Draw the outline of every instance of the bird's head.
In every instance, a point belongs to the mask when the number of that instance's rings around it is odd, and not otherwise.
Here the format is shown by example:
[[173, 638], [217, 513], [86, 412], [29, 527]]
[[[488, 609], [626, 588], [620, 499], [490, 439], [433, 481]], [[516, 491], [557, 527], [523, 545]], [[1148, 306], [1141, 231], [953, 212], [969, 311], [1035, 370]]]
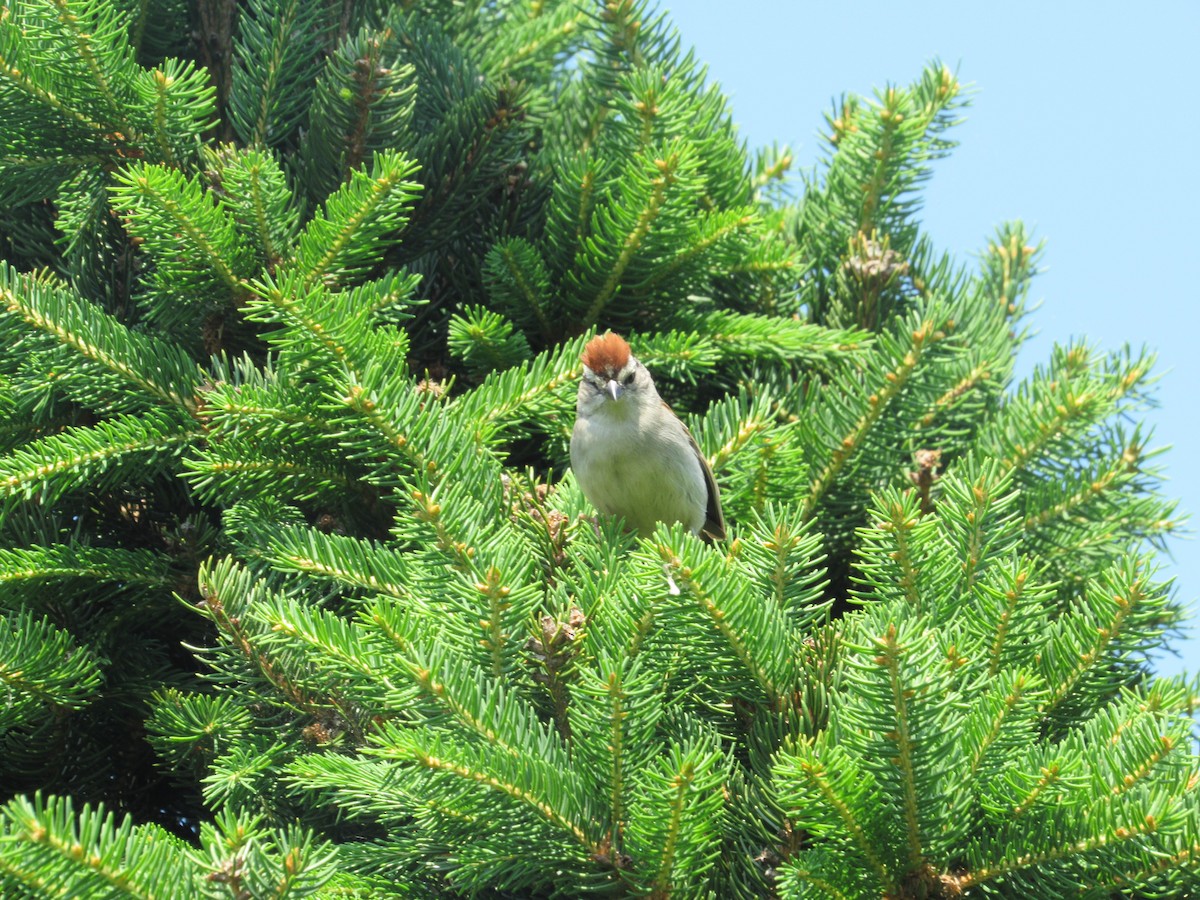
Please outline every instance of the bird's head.
[[584, 367], [579, 400], [581, 404], [594, 408], [627, 400], [637, 400], [654, 393], [652, 381], [648, 371], [631, 353], [628, 343], [619, 335], [609, 332], [594, 338], [586, 345], [581, 358]]

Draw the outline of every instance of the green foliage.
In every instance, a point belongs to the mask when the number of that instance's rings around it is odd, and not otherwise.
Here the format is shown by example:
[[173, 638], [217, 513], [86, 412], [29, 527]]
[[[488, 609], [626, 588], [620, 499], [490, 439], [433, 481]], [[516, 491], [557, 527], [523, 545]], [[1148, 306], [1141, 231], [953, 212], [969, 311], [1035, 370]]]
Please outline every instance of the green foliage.
[[98, 688], [101, 680], [98, 663], [90, 654], [75, 647], [71, 635], [54, 627], [46, 618], [34, 619], [28, 610], [6, 619], [0, 642], [5, 659], [22, 659], [21, 669], [0, 672], [8, 698], [0, 725], [6, 731], [30, 720], [41, 707], [70, 709], [85, 705]]
[[75, 811], [69, 798], [35, 796], [32, 800], [19, 797], [0, 809], [0, 834], [12, 851], [5, 856], [4, 875], [34, 897], [50, 892], [60, 895], [98, 897], [158, 896], [176, 898], [251, 896], [258, 898], [299, 898], [312, 895], [333, 876], [331, 847], [313, 842], [311, 835], [295, 828], [267, 829], [259, 820], [221, 815], [201, 829], [199, 847], [193, 847], [156, 825], [134, 825], [128, 815], [119, 820], [102, 806]]
[[227, 115], [238, 137], [243, 144], [277, 147], [292, 143], [312, 100], [326, 32], [332, 24], [328, 10], [319, 4], [304, 3], [299, 0], [261, 0], [250, 4], [240, 16], [235, 41], [235, 61]]
[[[829, 727], [816, 736], [802, 738], [777, 757], [776, 773], [785, 810], [817, 841], [787, 863], [784, 894], [866, 897], [898, 893], [916, 872], [930, 884], [965, 891], [998, 882], [1003, 889], [1058, 896], [1088, 884], [1097, 893], [1159, 874], [1149, 860], [1156, 856], [1190, 856], [1196, 833], [1195, 803], [1185, 795], [1158, 808], [1150, 798], [1170, 796], [1193, 765], [1186, 712], [1192, 688], [1176, 680], [1138, 686], [1125, 663], [1132, 649], [1156, 640], [1168, 599], [1143, 565], [1128, 557], [1090, 580], [1083, 601], [1061, 611], [1049, 602], [1054, 586], [1012, 557], [1023, 523], [1011, 513], [1015, 497], [993, 463], [947, 477], [937, 524], [921, 519], [915, 506], [896, 492], [880, 496], [865, 557], [889, 562], [872, 566], [864, 579], [872, 598], [863, 615], [845, 620], [845, 691], [831, 698]], [[1081, 698], [1098, 695], [1113, 697], [1100, 710]], [[930, 606], [930, 598], [958, 598], [953, 606]], [[855, 862], [836, 871], [827, 868], [829, 858]], [[963, 523], [972, 535], [954, 534]]]
[[[840, 101], [831, 118], [827, 159], [791, 194], [786, 148], [748, 157], [719, 90], [645, 1], [346, 4], [29, 0], [0, 10], [0, 542], [0, 774], [0, 888], [6, 896], [329, 897], [724, 897], [1187, 896], [1199, 890], [1200, 806], [1190, 717], [1200, 684], [1152, 678], [1147, 661], [1181, 618], [1151, 554], [1178, 525], [1138, 419], [1152, 382], [1148, 353], [1065, 346], [1021, 385], [1010, 383], [1039, 252], [1018, 222], [1000, 226], [974, 272], [937, 253], [919, 227], [920, 190], [963, 112], [963, 89], [937, 62], [911, 86]], [[671, 525], [639, 539], [592, 512], [566, 466], [583, 342], [605, 327], [621, 329], [691, 428], [721, 487], [731, 539], [711, 546]]]

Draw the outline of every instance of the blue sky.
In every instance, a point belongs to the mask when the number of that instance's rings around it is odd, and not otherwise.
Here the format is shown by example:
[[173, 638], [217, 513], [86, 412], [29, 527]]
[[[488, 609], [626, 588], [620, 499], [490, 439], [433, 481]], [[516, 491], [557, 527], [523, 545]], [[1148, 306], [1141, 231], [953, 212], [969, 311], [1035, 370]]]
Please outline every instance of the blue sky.
[[[1048, 358], [1051, 345], [1085, 335], [1099, 349], [1148, 346], [1158, 353], [1158, 408], [1146, 414], [1156, 445], [1173, 445], [1164, 458], [1167, 491], [1191, 517], [1190, 530], [1200, 529], [1200, 276], [1196, 217], [1200, 210], [1200, 2], [1085, 3], [1080, 0], [929, 3], [869, 0], [813, 4], [784, 0], [661, 0], [682, 37], [731, 97], [735, 120], [750, 147], [788, 143], [802, 168], [810, 168], [821, 155], [817, 136], [833, 98], [849, 91], [869, 96], [875, 87], [913, 82], [926, 62], [938, 57], [974, 88], [966, 122], [951, 133], [961, 145], [937, 166], [925, 193], [924, 228], [938, 246], [965, 260], [982, 249], [998, 223], [1021, 218], [1046, 244], [1043, 274], [1036, 280], [1029, 300], [1042, 305], [1027, 320], [1038, 333], [1023, 349], [1018, 368], [1024, 373]], [[1195, 608], [1200, 591], [1200, 542], [1191, 538], [1174, 540], [1163, 571], [1176, 578], [1178, 596]], [[1200, 620], [1174, 647], [1179, 655], [1161, 660], [1160, 672], [1200, 671]]]

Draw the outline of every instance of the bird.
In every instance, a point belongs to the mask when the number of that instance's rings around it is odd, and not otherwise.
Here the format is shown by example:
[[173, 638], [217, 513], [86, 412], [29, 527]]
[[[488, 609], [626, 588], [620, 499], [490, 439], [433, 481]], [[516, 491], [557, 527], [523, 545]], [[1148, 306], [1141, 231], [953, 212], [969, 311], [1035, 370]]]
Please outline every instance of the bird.
[[571, 467], [584, 496], [601, 514], [620, 517], [643, 538], [650, 535], [658, 523], [682, 523], [686, 529], [709, 542], [725, 538], [725, 525], [718, 488], [709, 465], [689, 430], [661, 398], [647, 369], [632, 353], [629, 344], [619, 335], [610, 331], [588, 341], [580, 358], [583, 365], [570, 448]]

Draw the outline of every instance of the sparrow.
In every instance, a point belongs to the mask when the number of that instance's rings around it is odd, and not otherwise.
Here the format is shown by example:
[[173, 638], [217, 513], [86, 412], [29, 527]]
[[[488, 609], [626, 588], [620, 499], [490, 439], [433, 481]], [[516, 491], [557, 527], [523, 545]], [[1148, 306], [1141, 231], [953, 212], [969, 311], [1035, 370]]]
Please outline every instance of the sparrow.
[[584, 495], [601, 514], [621, 517], [642, 536], [648, 536], [658, 523], [682, 523], [689, 531], [711, 541], [725, 538], [725, 526], [718, 490], [710, 468], [689, 430], [660, 397], [647, 368], [632, 355], [627, 341], [611, 331], [590, 340], [582, 353], [583, 373], [578, 392], [575, 422], [570, 445], [571, 466]]

